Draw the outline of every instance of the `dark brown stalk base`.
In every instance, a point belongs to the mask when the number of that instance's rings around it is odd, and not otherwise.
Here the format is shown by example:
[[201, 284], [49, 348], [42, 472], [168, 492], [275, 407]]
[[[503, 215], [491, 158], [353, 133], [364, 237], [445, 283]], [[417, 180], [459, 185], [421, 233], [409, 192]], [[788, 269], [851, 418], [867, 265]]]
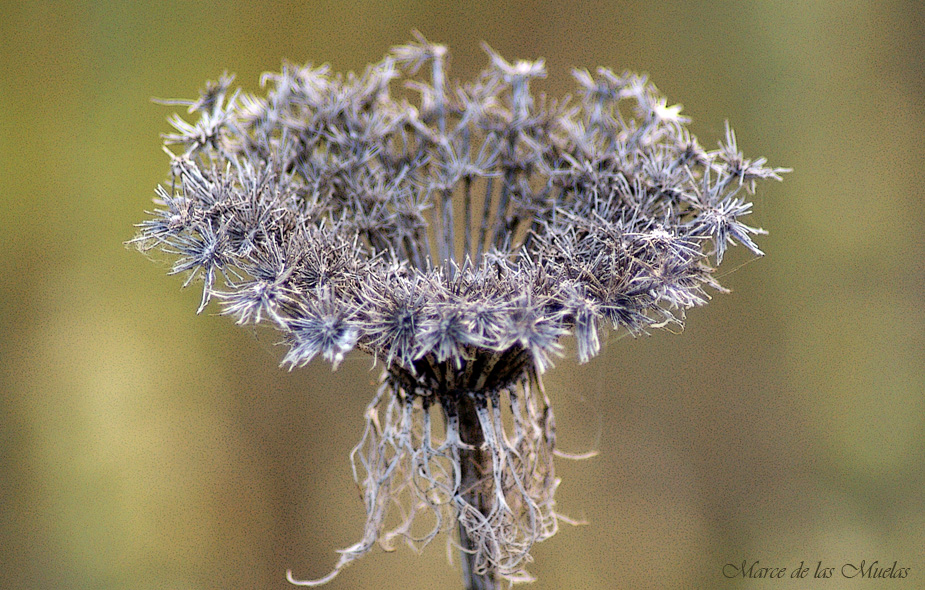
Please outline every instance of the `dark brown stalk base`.
[[[484, 438], [476, 411], [476, 401], [474, 396], [463, 393], [457, 396], [456, 409], [459, 422], [459, 434], [462, 443], [472, 447], [460, 449], [461, 495], [464, 501], [486, 516], [491, 506], [491, 489], [486, 484], [485, 476], [492, 472], [492, 461], [490, 453], [483, 449]], [[500, 586], [495, 578], [494, 572], [477, 573], [477, 551], [461, 521], [458, 527], [464, 586], [465, 590], [499, 590]]]

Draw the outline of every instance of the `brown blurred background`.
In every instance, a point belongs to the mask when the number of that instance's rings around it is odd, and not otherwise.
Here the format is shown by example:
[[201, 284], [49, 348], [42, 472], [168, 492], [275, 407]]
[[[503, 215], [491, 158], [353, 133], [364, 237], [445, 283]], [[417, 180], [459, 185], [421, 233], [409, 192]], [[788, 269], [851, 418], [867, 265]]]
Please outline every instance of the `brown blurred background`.
[[[286, 568], [303, 578], [324, 575], [336, 561], [334, 550], [358, 541], [364, 515], [347, 463], [377, 376], [366, 357], [353, 355], [336, 374], [323, 362], [289, 373], [277, 367], [283, 353], [272, 333], [238, 328], [212, 308], [196, 317], [197, 292], [124, 246], [169, 168], [159, 138], [173, 109], [150, 103], [150, 97], [194, 97], [205, 80], [233, 71], [242, 87], [256, 91], [260, 72], [278, 68], [283, 58], [355, 70], [409, 39], [413, 28], [450, 47], [452, 77], [469, 78], [485, 64], [482, 39], [508, 58], [546, 57], [549, 76], [541, 88], [556, 96], [572, 91], [571, 66], [646, 71], [672, 103], [682, 103], [703, 146], [714, 148], [728, 118], [746, 155], [795, 169], [782, 184], [761, 185], [751, 222], [772, 231], [759, 242], [769, 256], [757, 261], [737, 251], [722, 266], [723, 283], [734, 291], [691, 313], [685, 333], [608, 340], [605, 352], [586, 367], [564, 358], [547, 377], [565, 451], [600, 450], [591, 461], [559, 461], [561, 512], [587, 521], [534, 548], [536, 589], [844, 588], [846, 581], [727, 581], [722, 565], [746, 560], [791, 569], [802, 561], [827, 567], [867, 560], [913, 568], [907, 580], [868, 582], [869, 587], [925, 588], [925, 211], [922, 186], [925, 179], [925, 11], [920, 0], [849, 2], [319, 2], [158, 2], [2, 2], [0, 16], [0, 587], [21, 589], [286, 589]], [[460, 589], [460, 575], [438, 540], [423, 554], [374, 552], [326, 587], [332, 589]]]

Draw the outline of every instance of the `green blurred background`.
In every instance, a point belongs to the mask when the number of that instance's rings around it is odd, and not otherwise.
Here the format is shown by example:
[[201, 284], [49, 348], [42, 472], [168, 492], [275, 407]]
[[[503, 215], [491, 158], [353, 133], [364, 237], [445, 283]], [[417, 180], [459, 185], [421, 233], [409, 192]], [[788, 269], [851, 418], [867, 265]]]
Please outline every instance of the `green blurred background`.
[[[782, 184], [761, 185], [751, 222], [772, 231], [759, 242], [769, 256], [757, 261], [735, 251], [720, 272], [732, 292], [691, 313], [685, 333], [608, 340], [605, 352], [585, 367], [565, 358], [547, 375], [564, 450], [600, 450], [594, 460], [559, 463], [561, 511], [588, 522], [535, 547], [535, 589], [842, 588], [846, 580], [750, 581], [723, 579], [722, 566], [747, 560], [780, 567], [878, 560], [913, 568], [907, 580], [867, 582], [870, 587], [925, 588], [925, 211], [922, 187], [925, 156], [925, 11], [920, 0], [849, 2], [589, 2], [2, 2], [0, 23], [0, 587], [22, 589], [284, 589], [286, 568], [303, 578], [324, 575], [336, 561], [334, 550], [359, 540], [364, 513], [347, 465], [377, 373], [363, 355], [353, 356], [334, 374], [324, 362], [289, 373], [277, 367], [283, 353], [273, 334], [238, 328], [212, 308], [196, 317], [198, 293], [124, 245], [169, 169], [159, 142], [172, 109], [150, 103], [151, 97], [194, 97], [204, 81], [229, 70], [244, 88], [257, 91], [260, 72], [278, 68], [282, 58], [357, 70], [409, 38], [412, 27], [452, 49], [451, 76], [469, 78], [485, 64], [482, 39], [508, 58], [546, 57], [549, 74], [541, 88], [556, 96], [573, 90], [570, 67], [644, 70], [673, 103], [682, 103], [703, 146], [714, 148], [728, 118], [746, 155], [795, 169]], [[460, 588], [458, 564], [450, 568], [440, 540], [422, 554], [376, 552], [342, 573], [328, 588]]]

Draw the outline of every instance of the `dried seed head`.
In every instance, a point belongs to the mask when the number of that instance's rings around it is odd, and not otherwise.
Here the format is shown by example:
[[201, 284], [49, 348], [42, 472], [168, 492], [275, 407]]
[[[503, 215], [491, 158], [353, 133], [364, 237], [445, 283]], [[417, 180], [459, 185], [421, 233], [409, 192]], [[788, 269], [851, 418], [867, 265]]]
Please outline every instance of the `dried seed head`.
[[[743, 158], [731, 128], [717, 151], [704, 151], [686, 129], [688, 120], [641, 75], [575, 69], [579, 97], [574, 104], [534, 95], [530, 83], [546, 76], [544, 60], [509, 62], [485, 45], [490, 64], [476, 81], [453, 85], [446, 82], [447, 49], [416, 34], [416, 42], [398, 48], [359, 75], [333, 74], [328, 67], [284, 65], [280, 73], [263, 75], [266, 97], [230, 92], [230, 75], [208, 84], [198, 100], [171, 102], [189, 106], [192, 122], [175, 115], [164, 145], [172, 146], [172, 181], [157, 189], [157, 207], [132, 241], [144, 250], [160, 249], [176, 257], [171, 271], [203, 279], [202, 310], [214, 296], [240, 324], [270, 320], [291, 346], [282, 363], [300, 367], [319, 355], [336, 366], [355, 347], [384, 364], [383, 386], [368, 410], [366, 432], [353, 454], [356, 478], [364, 489], [368, 521], [362, 542], [343, 551], [335, 573], [378, 543], [387, 547], [400, 538], [417, 547], [457, 524], [475, 573], [524, 580], [530, 547], [555, 532], [554, 420], [539, 377], [562, 351], [562, 336], [575, 334], [579, 361], [586, 362], [600, 351], [599, 330], [605, 324], [635, 334], [683, 320], [684, 310], [708, 301], [707, 289], [721, 289], [711, 274], [730, 244], [740, 243], [761, 256], [751, 236], [765, 232], [740, 222], [752, 209], [741, 193], [753, 194], [757, 180], [778, 179], [786, 170]], [[412, 526], [423, 511], [436, 516], [434, 528], [420, 535]], [[431, 407], [444, 414], [442, 437], [431, 428]], [[401, 510], [398, 527], [386, 528], [387, 513]], [[466, 467], [475, 461], [487, 468], [483, 472]]]

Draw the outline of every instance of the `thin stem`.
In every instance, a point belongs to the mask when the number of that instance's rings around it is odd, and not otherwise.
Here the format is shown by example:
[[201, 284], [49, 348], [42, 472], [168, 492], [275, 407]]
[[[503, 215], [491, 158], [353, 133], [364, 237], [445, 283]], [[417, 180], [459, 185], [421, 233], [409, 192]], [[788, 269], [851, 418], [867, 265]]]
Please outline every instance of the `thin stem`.
[[464, 239], [463, 260], [471, 257], [472, 253], [471, 243], [472, 237], [471, 235], [472, 231], [471, 196], [472, 176], [466, 176], [464, 180], [464, 224], [465, 228]]
[[[461, 473], [460, 490], [464, 501], [484, 515], [490, 510], [491, 490], [486, 488], [483, 475], [492, 471], [492, 455], [482, 448], [484, 437], [479, 421], [475, 397], [465, 393], [460, 393], [457, 398], [457, 411], [460, 439], [462, 443], [459, 460]], [[492, 570], [482, 574], [476, 573], [476, 549], [461, 520], [458, 526], [464, 586], [465, 590], [500, 590], [500, 586]]]
[[438, 126], [441, 138], [446, 136], [445, 82], [444, 60], [446, 50], [444, 48], [435, 50], [432, 59], [432, 83], [434, 90], [435, 107], [437, 112]]
[[451, 263], [455, 260], [454, 243], [454, 229], [452, 195], [452, 189], [446, 188], [441, 192], [442, 210], [443, 250], [441, 262], [452, 269]]
[[478, 243], [477, 246], [476, 261], [477, 265], [481, 260], [485, 245], [491, 211], [491, 207], [494, 176], [489, 176], [486, 181], [486, 189], [481, 220]]
[[507, 211], [510, 194], [512, 192], [517, 173], [514, 163], [516, 158], [517, 135], [513, 131], [508, 138], [508, 160], [501, 166], [504, 170], [504, 174], [502, 187], [496, 214], [494, 231], [491, 241], [495, 248], [501, 248], [508, 226]]

